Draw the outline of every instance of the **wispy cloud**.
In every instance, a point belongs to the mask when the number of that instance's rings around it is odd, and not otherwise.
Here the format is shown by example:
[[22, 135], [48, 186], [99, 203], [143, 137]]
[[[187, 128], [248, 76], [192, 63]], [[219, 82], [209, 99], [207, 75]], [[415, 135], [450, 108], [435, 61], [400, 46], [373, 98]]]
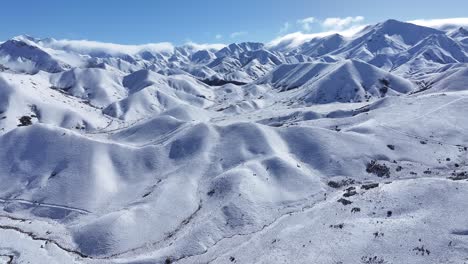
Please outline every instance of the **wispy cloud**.
[[316, 19], [313, 17], [308, 17], [303, 19], [297, 20], [297, 22], [300, 26], [301, 24], [302, 29], [307, 32], [309, 32], [311, 29], [311, 25], [316, 22]]
[[97, 52], [105, 52], [111, 54], [135, 54], [143, 51], [158, 52], [172, 52], [174, 48], [173, 44], [168, 42], [158, 43], [154, 43], [138, 45], [124, 45], [118, 44], [84, 40], [70, 40], [66, 39], [58, 40], [53, 39], [48, 41], [40, 44], [48, 48], [57, 49], [61, 49], [80, 54], [89, 54]]
[[350, 27], [360, 24], [364, 20], [364, 16], [357, 16], [353, 17], [349, 16], [350, 17], [331, 17], [323, 19], [318, 19], [314, 17], [309, 17], [297, 20], [296, 22], [301, 28], [302, 32], [310, 32], [314, 23], [320, 24], [327, 32], [332, 30], [336, 31], [343, 30]]
[[224, 37], [220, 34], [216, 34], [218, 35], [215, 35], [215, 39], [219, 40], [223, 38]]
[[285, 22], [281, 28], [280, 29], [279, 34], [284, 34], [288, 32], [291, 26], [292, 25], [288, 22]]
[[439, 29], [452, 26], [461, 26], [468, 27], [468, 17], [461, 17], [459, 18], [454, 18], [434, 19], [421, 19], [409, 21], [407, 22], [412, 23], [418, 25], [429, 27], [437, 28]]
[[[309, 17], [297, 20], [296, 22], [300, 27], [300, 31], [284, 35], [274, 39], [266, 45], [273, 47], [294, 48], [305, 42], [318, 37], [322, 37], [334, 34], [339, 34], [345, 36], [349, 36], [353, 35], [364, 28], [366, 26], [361, 24], [364, 20], [364, 16], [357, 16], [353, 17], [331, 17], [323, 19], [318, 19], [314, 17]], [[323, 31], [314, 33], [309, 33], [312, 29], [314, 23], [320, 25]], [[290, 29], [291, 24], [285, 23], [280, 33], [286, 33], [285, 28]]]
[[193, 48], [193, 49], [197, 51], [200, 50], [219, 50], [225, 47], [226, 46], [225, 44], [213, 43], [206, 43], [200, 44], [202, 43], [197, 43], [190, 41], [189, 41], [184, 44]]
[[349, 37], [355, 34], [363, 29], [367, 25], [358, 25], [339, 31], [327, 31], [315, 33], [310, 33], [296, 32], [285, 35], [274, 39], [267, 44], [267, 46], [272, 47], [288, 49], [297, 47], [303, 43], [311, 40], [315, 38], [328, 36], [334, 34], [339, 34], [345, 37]]
[[238, 32], [234, 32], [230, 34], [230, 38], [237, 38], [241, 36], [247, 35], [249, 33], [245, 31], [240, 31]]
[[350, 17], [339, 18], [341, 17], [331, 17], [327, 18], [321, 22], [321, 24], [325, 29], [330, 30], [342, 30], [356, 24], [358, 24], [363, 21], [364, 21], [364, 17], [362, 16], [357, 16], [353, 17], [349, 16]]

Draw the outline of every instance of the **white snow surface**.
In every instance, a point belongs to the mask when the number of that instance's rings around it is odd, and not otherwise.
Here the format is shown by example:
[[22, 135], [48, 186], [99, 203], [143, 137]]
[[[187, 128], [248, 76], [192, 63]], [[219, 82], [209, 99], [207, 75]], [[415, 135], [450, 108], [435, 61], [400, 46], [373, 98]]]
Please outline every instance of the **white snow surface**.
[[468, 50], [466, 29], [446, 31], [390, 20], [365, 28], [352, 36], [335, 35], [320, 37], [290, 48], [251, 42], [227, 45], [189, 45], [174, 47], [168, 44], [130, 46], [84, 41], [41, 39], [20, 35], [0, 44], [0, 256], [1, 263], [359, 263], [367, 264], [412, 263], [468, 263], [468, 114]]

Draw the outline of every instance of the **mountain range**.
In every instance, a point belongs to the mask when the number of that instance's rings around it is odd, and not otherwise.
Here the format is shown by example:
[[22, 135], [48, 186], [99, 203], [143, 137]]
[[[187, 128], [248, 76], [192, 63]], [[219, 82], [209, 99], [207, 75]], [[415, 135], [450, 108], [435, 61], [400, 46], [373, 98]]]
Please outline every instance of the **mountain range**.
[[189, 44], [177, 47], [163, 44], [131, 46], [85, 41], [43, 39], [22, 35], [0, 42], [0, 259], [8, 263], [408, 263], [462, 263], [468, 260], [468, 227], [465, 202], [468, 197], [468, 115], [468, 29], [461, 27], [445, 31], [390, 19], [364, 28], [353, 36], [331, 35], [291, 44], [289, 40], [272, 43], [243, 42], [220, 47]]

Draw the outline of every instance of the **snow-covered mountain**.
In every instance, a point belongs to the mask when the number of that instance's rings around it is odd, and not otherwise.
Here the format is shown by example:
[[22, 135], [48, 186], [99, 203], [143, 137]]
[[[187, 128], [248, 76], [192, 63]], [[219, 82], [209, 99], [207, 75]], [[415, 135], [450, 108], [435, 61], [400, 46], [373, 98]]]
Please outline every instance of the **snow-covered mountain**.
[[0, 63], [5, 67], [22, 72], [35, 73], [40, 70], [48, 72], [59, 72], [71, 67], [68, 65], [52, 54], [33, 44], [29, 41], [24, 41], [21, 37], [11, 39], [1, 44], [0, 45]]
[[468, 114], [468, 36], [465, 28], [444, 31], [393, 20], [365, 27], [353, 36], [332, 35], [310, 39], [294, 45], [247, 42], [221, 46], [188, 44], [176, 48], [167, 43], [130, 46], [86, 41], [42, 39], [21, 35], [0, 44], [0, 248], [0, 260], [9, 263], [388, 263], [464, 263], [468, 249], [468, 225], [465, 212], [468, 195]]
[[285, 64], [280, 66], [258, 82], [261, 83], [270, 83], [275, 88], [279, 88], [281, 92], [296, 89], [300, 90], [291, 98], [296, 103], [302, 101], [308, 105], [338, 102], [357, 102], [368, 101], [372, 98], [378, 98], [393, 95], [404, 94], [413, 90], [413, 84], [409, 81], [361, 61], [347, 60], [334, 63], [317, 63]]
[[293, 53], [301, 54], [313, 57], [319, 57], [330, 53], [342, 47], [346, 42], [345, 38], [337, 33], [332, 35], [321, 38], [315, 38], [303, 44], [297, 49], [292, 51]]

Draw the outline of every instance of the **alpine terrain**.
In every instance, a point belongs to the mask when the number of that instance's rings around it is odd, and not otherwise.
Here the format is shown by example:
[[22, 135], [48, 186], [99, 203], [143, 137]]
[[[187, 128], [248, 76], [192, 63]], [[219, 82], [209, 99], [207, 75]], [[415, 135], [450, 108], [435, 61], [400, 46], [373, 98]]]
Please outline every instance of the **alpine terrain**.
[[268, 43], [234, 43], [221, 48], [206, 48], [189, 44], [177, 47], [159, 44], [140, 46], [115, 45], [113, 49], [99, 42], [66, 41], [22, 35], [0, 43], [0, 263], [329, 263], [333, 264], [468, 263], [468, 28], [436, 29], [394, 20], [388, 20], [364, 28], [353, 36], [331, 35], [298, 42], [285, 40]]

